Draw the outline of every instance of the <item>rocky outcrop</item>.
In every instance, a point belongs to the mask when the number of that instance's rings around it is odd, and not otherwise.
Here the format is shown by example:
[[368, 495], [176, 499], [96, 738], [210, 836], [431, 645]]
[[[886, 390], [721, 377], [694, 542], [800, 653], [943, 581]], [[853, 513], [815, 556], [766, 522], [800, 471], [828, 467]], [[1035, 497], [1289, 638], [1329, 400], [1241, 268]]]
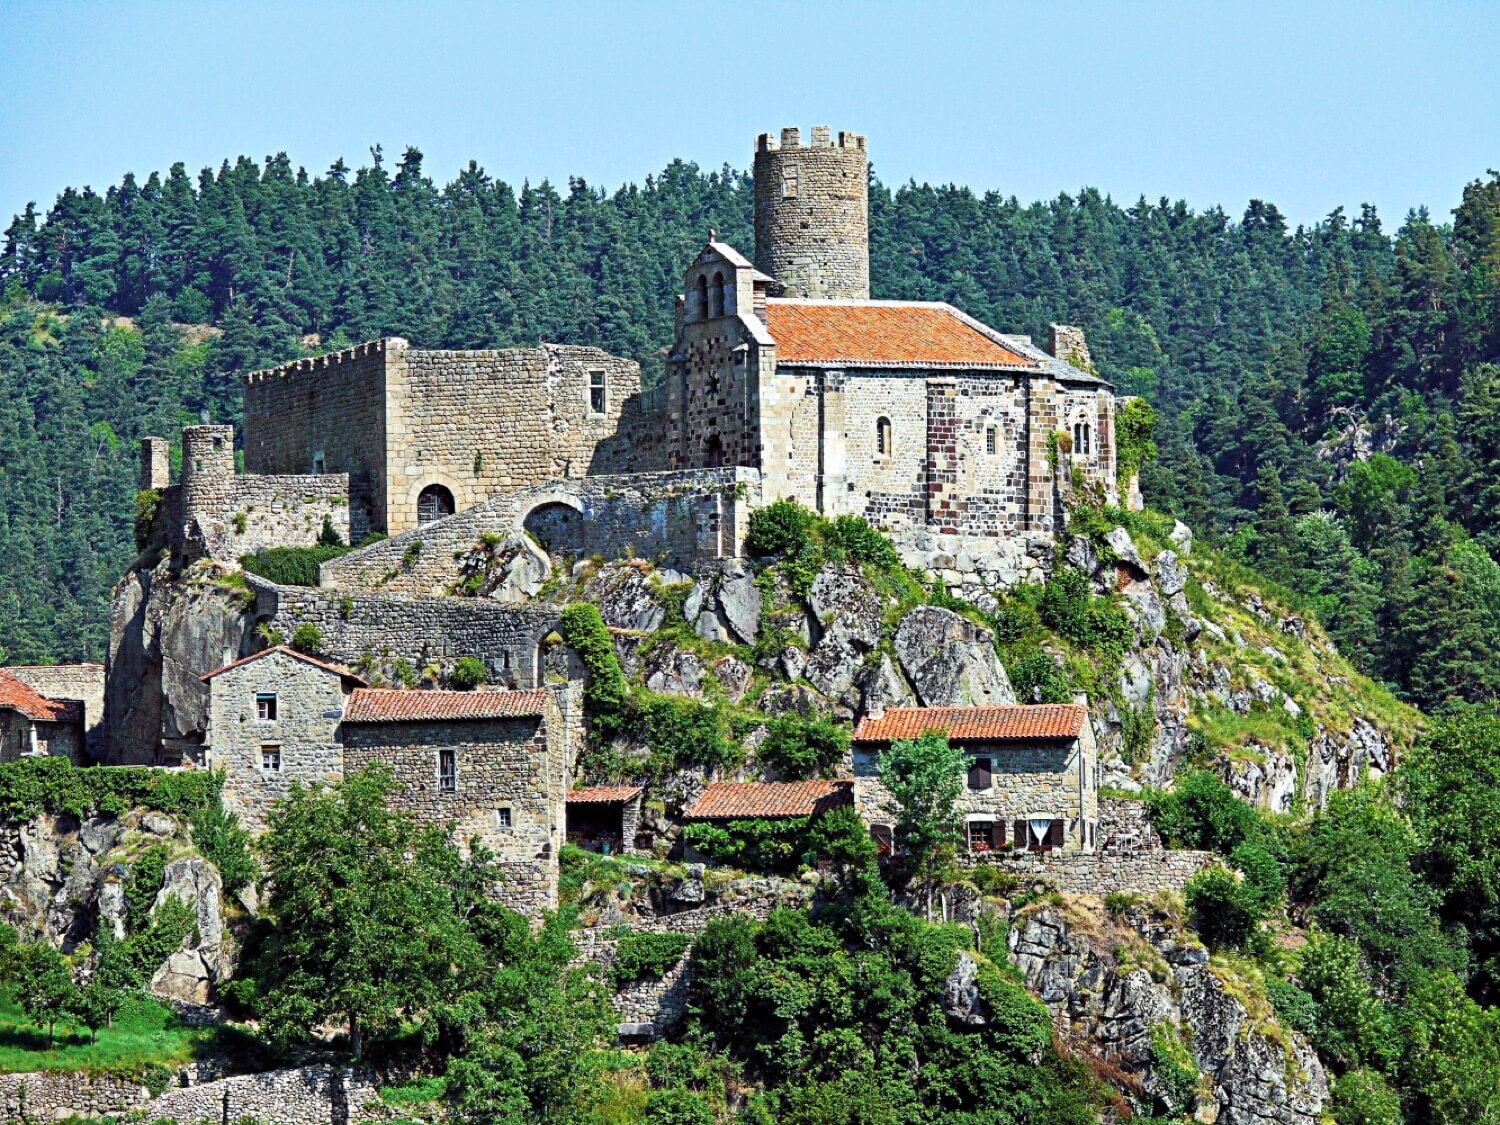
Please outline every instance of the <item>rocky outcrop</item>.
[[[1080, 915], [1081, 905], [1075, 902], [1071, 917], [1062, 909], [1046, 909], [1013, 921], [1009, 939], [1010, 959], [1053, 1015], [1059, 1032], [1077, 1048], [1109, 1061], [1174, 1116], [1192, 1111], [1196, 1120], [1227, 1125], [1316, 1125], [1328, 1099], [1327, 1078], [1314, 1051], [1302, 1036], [1262, 1016], [1254, 1018], [1233, 986], [1227, 984], [1202, 948], [1187, 939], [1169, 916], [1140, 909], [1130, 911], [1122, 922]], [[1166, 1036], [1186, 1044], [1202, 1077], [1192, 1104], [1176, 1104], [1182, 1086], [1163, 1071], [1156, 1044]]]
[[821, 635], [803, 672], [808, 682], [826, 695], [837, 698], [851, 693], [865, 657], [880, 643], [883, 623], [882, 604], [874, 589], [858, 570], [827, 566], [816, 578], [809, 592], [808, 604]]
[[919, 605], [903, 618], [895, 635], [895, 651], [899, 661], [922, 706], [964, 706], [1015, 703], [1015, 694], [995, 649], [992, 632], [944, 608]]
[[457, 589], [468, 596], [488, 597], [507, 604], [521, 604], [535, 596], [552, 575], [551, 558], [523, 532], [515, 532], [506, 537], [483, 541], [460, 561]]
[[171, 955], [153, 976], [150, 988], [159, 995], [187, 1003], [204, 1004], [210, 1001], [213, 986], [227, 979], [233, 973], [234, 963], [227, 937], [222, 910], [222, 880], [212, 864], [199, 856], [175, 861], [166, 866], [162, 885], [151, 908], [153, 914], [172, 898], [184, 903], [194, 911], [195, 923], [180, 949]]
[[709, 640], [754, 644], [759, 634], [762, 596], [753, 574], [742, 559], [723, 559], [698, 578], [684, 605], [684, 613], [698, 635]]

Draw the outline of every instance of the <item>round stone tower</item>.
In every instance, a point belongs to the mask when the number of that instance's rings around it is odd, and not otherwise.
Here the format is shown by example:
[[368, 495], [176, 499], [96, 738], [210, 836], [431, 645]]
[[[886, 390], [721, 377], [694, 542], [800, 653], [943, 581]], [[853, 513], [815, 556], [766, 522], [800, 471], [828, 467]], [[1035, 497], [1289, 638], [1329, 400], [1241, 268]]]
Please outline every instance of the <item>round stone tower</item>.
[[810, 146], [802, 144], [798, 127], [782, 129], [779, 142], [769, 132], [758, 137], [754, 159], [756, 267], [776, 280], [778, 295], [820, 299], [864, 300], [869, 298], [868, 205], [868, 163], [865, 136], [841, 131], [836, 145], [827, 126], [813, 126]]

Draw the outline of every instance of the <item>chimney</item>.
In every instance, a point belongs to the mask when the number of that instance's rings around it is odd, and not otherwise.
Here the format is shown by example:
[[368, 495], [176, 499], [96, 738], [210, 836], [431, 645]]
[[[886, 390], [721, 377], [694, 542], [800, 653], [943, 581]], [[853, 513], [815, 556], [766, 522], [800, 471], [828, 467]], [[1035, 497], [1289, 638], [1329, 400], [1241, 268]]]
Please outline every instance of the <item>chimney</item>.
[[866, 708], [866, 714], [870, 719], [878, 721], [884, 717], [885, 710], [884, 701], [878, 694], [867, 701]]

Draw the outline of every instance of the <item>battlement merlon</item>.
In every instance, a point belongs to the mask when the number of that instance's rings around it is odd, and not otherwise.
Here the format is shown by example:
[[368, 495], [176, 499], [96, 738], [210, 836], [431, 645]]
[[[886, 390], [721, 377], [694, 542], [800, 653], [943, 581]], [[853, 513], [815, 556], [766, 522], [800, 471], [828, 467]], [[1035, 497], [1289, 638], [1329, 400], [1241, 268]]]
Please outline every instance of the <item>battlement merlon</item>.
[[[823, 125], [814, 125], [811, 132], [811, 148], [841, 148], [863, 151], [867, 148], [865, 135], [841, 130], [835, 146], [829, 126]], [[772, 152], [803, 147], [800, 140], [801, 132], [798, 126], [782, 128], [779, 139], [775, 133], [767, 132], [757, 135], [756, 152]]]
[[409, 349], [409, 342], [401, 337], [392, 336], [360, 343], [336, 352], [294, 360], [272, 367], [246, 373], [243, 377], [246, 385], [299, 373], [328, 370], [345, 363]]

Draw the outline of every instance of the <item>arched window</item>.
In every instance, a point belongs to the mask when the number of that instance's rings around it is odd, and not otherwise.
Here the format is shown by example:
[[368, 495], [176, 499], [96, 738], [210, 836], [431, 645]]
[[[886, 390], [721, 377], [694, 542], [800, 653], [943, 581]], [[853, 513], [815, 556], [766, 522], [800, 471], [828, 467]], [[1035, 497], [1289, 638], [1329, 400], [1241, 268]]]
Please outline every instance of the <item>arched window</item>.
[[1081, 423], [1074, 423], [1073, 428], [1073, 452], [1076, 454], [1082, 452], [1082, 427]]
[[715, 272], [712, 289], [712, 317], [722, 317], [725, 312], [725, 283], [722, 273]]
[[1086, 455], [1091, 454], [1091, 425], [1086, 422], [1081, 425], [1082, 439], [1082, 445], [1081, 452]]
[[877, 419], [876, 428], [876, 450], [877, 456], [884, 458], [892, 456], [893, 450], [893, 435], [892, 424], [889, 418], [883, 416]]
[[711, 468], [721, 467], [724, 463], [724, 453], [722, 439], [715, 433], [706, 439], [704, 447], [704, 467]]
[[709, 302], [709, 285], [706, 276], [700, 274], [697, 283], [699, 319], [707, 319], [711, 316]]
[[429, 524], [455, 513], [455, 503], [452, 493], [441, 484], [432, 484], [423, 489], [419, 495], [417, 505], [418, 510], [417, 514], [419, 526]]

